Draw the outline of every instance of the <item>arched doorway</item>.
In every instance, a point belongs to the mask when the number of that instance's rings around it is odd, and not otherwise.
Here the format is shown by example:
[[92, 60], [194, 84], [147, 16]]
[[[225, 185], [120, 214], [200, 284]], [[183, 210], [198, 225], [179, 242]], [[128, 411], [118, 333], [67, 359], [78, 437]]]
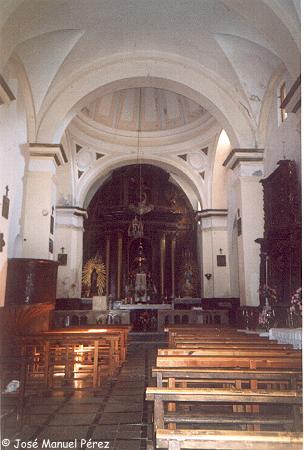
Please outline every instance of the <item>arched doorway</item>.
[[[130, 225], [136, 216], [136, 207], [139, 201], [139, 166], [135, 164], [116, 169], [98, 190], [93, 197], [88, 207], [88, 218], [85, 223], [84, 242], [84, 262], [98, 254], [106, 264], [107, 282], [106, 294], [115, 299], [126, 299], [129, 303], [138, 302], [155, 303], [168, 302], [175, 297], [196, 297], [200, 291], [197, 262], [197, 237], [195, 213], [187, 197], [180, 187], [174, 184], [167, 172], [155, 166], [145, 164], [141, 165], [142, 201], [146, 209], [142, 216], [143, 226], [143, 236], [139, 237], [130, 234]], [[141, 299], [136, 292], [136, 276], [140, 273], [144, 274], [146, 290]]]

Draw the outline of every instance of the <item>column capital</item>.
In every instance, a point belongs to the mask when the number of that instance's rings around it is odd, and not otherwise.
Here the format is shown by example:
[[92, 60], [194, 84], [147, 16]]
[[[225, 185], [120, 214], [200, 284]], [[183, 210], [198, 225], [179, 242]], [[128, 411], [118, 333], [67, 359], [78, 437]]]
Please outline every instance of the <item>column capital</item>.
[[57, 166], [62, 165], [68, 161], [62, 145], [60, 144], [35, 143], [29, 143], [27, 146], [27, 150], [30, 157], [47, 158], [53, 158]]
[[72, 215], [81, 217], [86, 218], [88, 217], [87, 210], [83, 208], [76, 206], [56, 206], [56, 213], [59, 214], [63, 215], [67, 215], [71, 216]]
[[78, 229], [83, 227], [83, 219], [87, 218], [87, 211], [83, 208], [72, 206], [56, 206], [56, 224], [59, 226], [76, 228]]
[[196, 220], [200, 222], [201, 226], [201, 230], [214, 229], [226, 229], [227, 227], [227, 222], [228, 210], [226, 209], [205, 209], [207, 210], [198, 211], [196, 214]]
[[223, 163], [223, 166], [234, 171], [238, 171], [238, 175], [243, 176], [243, 175], [247, 176], [254, 175], [254, 172], [258, 172], [261, 177], [263, 174], [263, 159], [264, 149], [248, 148], [236, 148], [231, 150], [229, 154]]

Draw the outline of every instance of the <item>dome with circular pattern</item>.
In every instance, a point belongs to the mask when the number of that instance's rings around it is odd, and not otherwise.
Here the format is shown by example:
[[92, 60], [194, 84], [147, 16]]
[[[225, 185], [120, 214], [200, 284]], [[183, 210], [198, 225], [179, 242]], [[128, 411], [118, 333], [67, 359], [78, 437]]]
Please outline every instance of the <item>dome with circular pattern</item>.
[[[136, 131], [140, 128], [141, 131], [159, 131], [178, 128], [197, 121], [211, 118], [210, 114], [198, 104], [184, 96], [171, 91], [152, 87], [143, 87], [141, 88], [131, 88], [117, 91], [99, 98], [83, 109], [82, 112], [93, 120], [107, 127], [127, 131]], [[139, 102], [141, 102], [141, 106], [139, 109]]]

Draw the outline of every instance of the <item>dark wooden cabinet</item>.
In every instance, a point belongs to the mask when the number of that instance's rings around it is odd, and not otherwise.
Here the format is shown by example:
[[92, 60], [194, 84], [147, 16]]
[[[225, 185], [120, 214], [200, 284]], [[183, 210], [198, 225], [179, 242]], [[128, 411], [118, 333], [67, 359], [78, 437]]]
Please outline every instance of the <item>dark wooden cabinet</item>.
[[8, 264], [6, 294], [5, 306], [12, 305], [23, 304], [28, 305], [40, 303], [45, 303], [54, 304], [56, 300], [56, 288], [58, 263], [55, 261], [42, 259], [24, 258], [12, 258], [8, 260]]
[[295, 161], [283, 160], [278, 162], [278, 167], [271, 175], [261, 181], [263, 186], [264, 200], [264, 237], [256, 241], [261, 244], [261, 285], [265, 284], [266, 280], [266, 266], [268, 277], [268, 286], [275, 289], [278, 297], [277, 304], [286, 305], [290, 302], [291, 296], [297, 288], [301, 286], [301, 227], [300, 186]]

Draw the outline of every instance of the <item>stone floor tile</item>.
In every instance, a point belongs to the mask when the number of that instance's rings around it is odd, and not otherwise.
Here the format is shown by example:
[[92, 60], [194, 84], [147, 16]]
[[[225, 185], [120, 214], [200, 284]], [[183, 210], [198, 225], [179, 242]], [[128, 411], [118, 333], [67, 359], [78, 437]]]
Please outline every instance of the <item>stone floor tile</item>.
[[24, 422], [26, 425], [31, 426], [39, 426], [45, 423], [50, 416], [49, 414], [27, 414], [25, 417]]
[[59, 412], [63, 414], [67, 413], [78, 414], [84, 414], [91, 413], [93, 414], [97, 412], [100, 407], [101, 403], [86, 403], [80, 404], [77, 402], [72, 402], [64, 405], [62, 407]]
[[132, 403], [126, 402], [128, 403], [116, 402], [118, 403], [113, 403], [107, 404], [104, 410], [105, 413], [120, 412], [141, 412], [143, 411], [143, 407], [142, 403]]
[[114, 444], [114, 450], [140, 450], [141, 442], [140, 440], [116, 440]]
[[116, 425], [97, 425], [94, 430], [93, 434], [92, 439], [103, 440], [113, 440], [116, 438], [118, 431], [119, 427], [117, 423]]
[[102, 396], [92, 396], [74, 397], [74, 396], [70, 398], [66, 404], [68, 405], [71, 404], [76, 404], [80, 405], [85, 404], [101, 404], [104, 400], [104, 395]]
[[60, 408], [63, 403], [53, 404], [44, 404], [42, 400], [40, 404], [41, 405], [31, 405], [33, 406], [27, 408], [26, 413], [27, 414], [33, 414], [37, 415], [42, 414], [51, 414], [55, 412], [58, 408]]
[[117, 435], [118, 439], [140, 439], [142, 435], [142, 425], [134, 425], [124, 424], [120, 424], [118, 428], [118, 432]]
[[80, 439], [85, 439], [89, 429], [89, 427], [83, 426], [66, 426], [62, 427], [47, 427], [39, 434], [38, 439], [39, 440], [45, 439], [49, 439], [53, 441], [67, 440]]
[[93, 423], [95, 416], [95, 414], [84, 414], [80, 412], [81, 413], [75, 414], [56, 414], [49, 424], [51, 427], [51, 425], [64, 427], [70, 425], [89, 425]]
[[142, 415], [141, 413], [137, 413], [131, 412], [133, 413], [104, 413], [99, 421], [100, 424], [107, 424], [126, 423], [141, 423], [142, 419]]

